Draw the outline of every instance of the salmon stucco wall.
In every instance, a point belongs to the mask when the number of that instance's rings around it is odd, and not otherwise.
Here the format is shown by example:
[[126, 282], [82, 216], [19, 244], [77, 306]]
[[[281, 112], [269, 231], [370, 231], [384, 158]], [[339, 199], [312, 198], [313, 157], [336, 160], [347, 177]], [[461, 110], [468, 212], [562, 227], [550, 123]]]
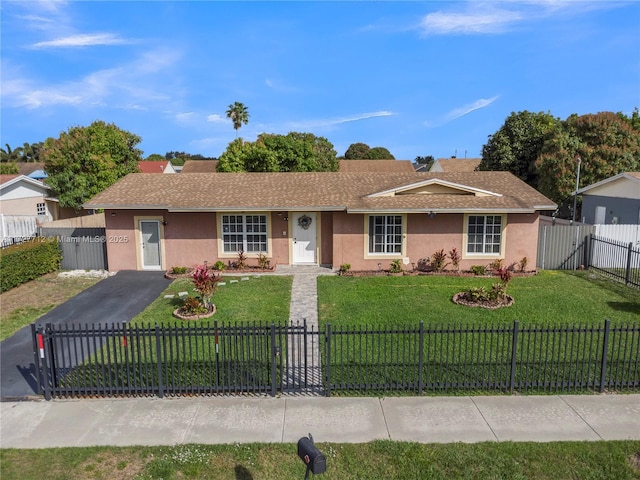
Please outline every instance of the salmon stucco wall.
[[[447, 254], [455, 247], [464, 258], [465, 218], [463, 214], [438, 214], [432, 217], [426, 214], [406, 214], [405, 254], [382, 256], [368, 259], [365, 254], [365, 243], [367, 239], [363, 215], [348, 214], [336, 211], [333, 215], [333, 268], [338, 268], [345, 263], [351, 264], [351, 270], [387, 270], [394, 259], [401, 259], [407, 262], [403, 267], [409, 270], [416, 268], [420, 259], [429, 258], [436, 252], [442, 250]], [[504, 259], [505, 266], [516, 265], [526, 256], [530, 268], [535, 265], [537, 253], [538, 223], [539, 214], [510, 214], [506, 216], [504, 251], [499, 255], [490, 255], [460, 260], [460, 270], [468, 270], [474, 265], [487, 265], [497, 258]]]
[[[136, 241], [133, 215], [150, 215], [151, 213], [144, 211], [117, 211], [105, 209], [105, 234], [107, 242], [107, 252], [109, 271], [132, 270], [137, 270]], [[153, 214], [158, 215], [162, 215], [163, 211], [154, 211]]]
[[506, 249], [505, 266], [517, 265], [525, 256], [527, 259], [527, 269], [535, 269], [537, 262], [537, 255], [539, 224], [540, 214], [537, 212], [529, 214], [509, 214], [506, 232], [507, 245]]
[[217, 261], [218, 255], [216, 215], [210, 212], [194, 213], [175, 213], [167, 212], [164, 216], [166, 223], [164, 227], [164, 236], [165, 256], [167, 264], [164, 269], [170, 269], [175, 266], [182, 266], [189, 267], [206, 262], [211, 265]]

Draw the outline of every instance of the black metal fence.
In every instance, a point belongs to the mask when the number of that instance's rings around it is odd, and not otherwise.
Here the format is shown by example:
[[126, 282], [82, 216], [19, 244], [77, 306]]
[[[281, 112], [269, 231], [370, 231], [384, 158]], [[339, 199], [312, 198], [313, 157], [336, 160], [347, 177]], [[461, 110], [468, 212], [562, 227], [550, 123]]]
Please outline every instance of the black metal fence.
[[640, 287], [640, 246], [630, 243], [620, 242], [613, 240], [596, 236], [591, 234], [589, 238], [589, 268], [596, 270], [618, 280], [622, 281], [628, 285]]
[[595, 391], [636, 389], [640, 387], [640, 325], [614, 326], [608, 320], [598, 326], [547, 327], [525, 326], [484, 327], [418, 326], [406, 328], [335, 327], [328, 324], [322, 333], [304, 325], [225, 325], [217, 323], [167, 326], [101, 325], [32, 327], [39, 392], [49, 399], [53, 397], [250, 394], [276, 395], [282, 393], [336, 395], [422, 394], [464, 392], [517, 392], [522, 393]]

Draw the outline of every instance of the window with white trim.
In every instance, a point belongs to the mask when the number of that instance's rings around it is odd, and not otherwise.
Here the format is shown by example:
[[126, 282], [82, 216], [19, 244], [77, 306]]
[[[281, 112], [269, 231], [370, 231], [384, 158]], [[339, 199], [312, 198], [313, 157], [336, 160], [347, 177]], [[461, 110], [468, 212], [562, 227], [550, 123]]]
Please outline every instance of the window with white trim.
[[37, 215], [46, 215], [46, 204], [44, 203], [37, 203]]
[[402, 253], [403, 232], [402, 219], [402, 215], [386, 215], [382, 216], [369, 216], [369, 254], [398, 254]]
[[267, 215], [222, 215], [222, 229], [223, 251], [226, 253], [234, 253], [242, 250], [248, 253], [267, 253]]
[[467, 254], [500, 254], [502, 238], [502, 215], [482, 215], [478, 216], [474, 215], [468, 215], [467, 242]]

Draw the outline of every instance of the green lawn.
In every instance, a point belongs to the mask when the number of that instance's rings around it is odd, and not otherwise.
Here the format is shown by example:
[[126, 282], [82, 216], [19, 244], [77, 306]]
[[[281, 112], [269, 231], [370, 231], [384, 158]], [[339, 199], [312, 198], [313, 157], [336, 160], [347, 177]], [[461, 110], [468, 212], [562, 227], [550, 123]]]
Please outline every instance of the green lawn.
[[[215, 315], [204, 321], [236, 324], [248, 322], [272, 323], [281, 324], [288, 322], [289, 316], [292, 277], [286, 276], [248, 276], [249, 280], [240, 280], [241, 277], [223, 277], [224, 285], [218, 286], [216, 291], [212, 297], [212, 301], [216, 306], [217, 310]], [[182, 300], [178, 296], [179, 292], [187, 291], [191, 295], [196, 296], [190, 279], [177, 279], [156, 300], [130, 322], [135, 325], [146, 324], [173, 324], [181, 321], [172, 316], [172, 312], [182, 304]], [[171, 299], [166, 299], [164, 295], [176, 295]]]
[[[335, 480], [380, 479], [450, 480], [463, 479], [546, 480], [569, 479], [610, 480], [631, 480], [640, 478], [640, 441], [527, 443], [427, 444], [381, 441], [364, 444], [317, 444], [327, 459], [327, 472], [319, 477]], [[214, 479], [245, 480], [254, 479], [275, 480], [302, 479], [306, 470], [296, 454], [296, 446], [292, 444], [237, 444], [233, 445], [185, 445], [170, 447], [107, 447], [24, 450], [0, 449], [2, 480], [77, 479]]]
[[451, 300], [455, 293], [477, 286], [491, 286], [497, 279], [477, 277], [436, 276], [368, 277], [319, 277], [318, 282], [319, 316], [321, 328], [329, 322], [335, 325], [414, 325], [422, 321], [429, 325], [439, 324], [456, 325], [511, 325], [515, 319], [522, 324], [544, 325], [601, 324], [607, 318], [611, 319], [613, 325], [636, 323], [640, 322], [640, 291], [599, 277], [589, 272], [570, 273], [561, 271], [543, 271], [534, 276], [512, 278], [506, 293], [514, 297], [515, 303], [510, 307], [492, 310], [455, 305]]

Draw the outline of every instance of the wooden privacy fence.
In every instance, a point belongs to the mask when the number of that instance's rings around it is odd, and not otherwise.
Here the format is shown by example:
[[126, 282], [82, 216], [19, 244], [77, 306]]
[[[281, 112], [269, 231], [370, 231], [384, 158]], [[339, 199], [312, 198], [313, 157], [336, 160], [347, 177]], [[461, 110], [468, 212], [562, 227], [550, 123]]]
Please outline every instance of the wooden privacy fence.
[[225, 325], [217, 322], [192, 325], [108, 325], [32, 326], [38, 390], [45, 398], [95, 396], [160, 396], [239, 394], [303, 394], [344, 395], [417, 394], [464, 392], [518, 392], [522, 393], [631, 390], [640, 388], [640, 325], [615, 326], [608, 320], [599, 325], [544, 327], [520, 324], [516, 320], [511, 326], [471, 327], [418, 325], [388, 328], [327, 326], [322, 331], [303, 325]]
[[61, 268], [64, 270], [74, 270], [78, 269], [87, 270], [108, 270], [105, 228], [74, 227], [42, 227], [38, 230], [41, 237], [55, 237], [59, 240], [59, 244], [62, 255], [62, 261]]

